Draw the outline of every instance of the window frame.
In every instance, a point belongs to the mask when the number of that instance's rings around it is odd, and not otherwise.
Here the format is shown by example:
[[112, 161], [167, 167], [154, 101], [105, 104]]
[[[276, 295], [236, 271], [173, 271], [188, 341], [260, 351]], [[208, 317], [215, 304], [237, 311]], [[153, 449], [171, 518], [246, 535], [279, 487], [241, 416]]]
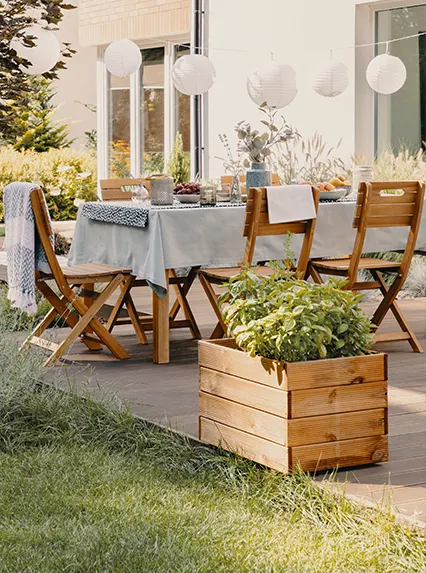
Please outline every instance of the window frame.
[[[366, 81], [365, 72], [369, 63], [376, 56], [376, 45], [355, 49], [355, 154], [364, 155], [368, 161], [372, 161], [375, 155], [376, 149], [377, 121], [375, 95]], [[355, 45], [376, 43], [376, 16], [378, 12], [394, 9], [426, 5], [422, 0], [381, 0], [374, 2], [366, 2], [358, 3], [355, 7]]]
[[[171, 70], [175, 61], [176, 48], [184, 44], [190, 46], [190, 39], [187, 35], [167, 41], [135, 42], [141, 50], [152, 48], [164, 48], [164, 160], [166, 165], [172, 151], [176, 130], [176, 118], [175, 111], [176, 91], [171, 80]], [[110, 88], [109, 75], [104, 62], [104, 54], [106, 47], [99, 47], [97, 63], [97, 154], [98, 180], [109, 178], [109, 153], [108, 149], [109, 135], [109, 106]], [[141, 97], [140, 69], [130, 76], [130, 152], [131, 173], [136, 177], [141, 175], [143, 171], [142, 158], [142, 146]], [[193, 111], [191, 105], [191, 123]]]

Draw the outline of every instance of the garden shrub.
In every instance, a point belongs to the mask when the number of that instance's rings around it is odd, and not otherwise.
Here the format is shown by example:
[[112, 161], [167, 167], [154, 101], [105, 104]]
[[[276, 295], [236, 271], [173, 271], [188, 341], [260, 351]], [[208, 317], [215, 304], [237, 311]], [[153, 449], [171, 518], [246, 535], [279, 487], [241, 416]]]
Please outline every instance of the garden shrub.
[[279, 269], [270, 277], [259, 277], [249, 269], [244, 269], [241, 273], [232, 279], [228, 286], [228, 292], [219, 299], [223, 309], [223, 316], [231, 336], [235, 338], [238, 346], [252, 355], [283, 361], [293, 362], [360, 355], [370, 352], [373, 342], [371, 321], [358, 305], [364, 296], [341, 288], [345, 281], [335, 279], [331, 279], [325, 284], [314, 284], [298, 279], [287, 272]]
[[7, 286], [0, 284], [0, 332], [9, 332], [28, 331], [35, 327], [38, 322], [48, 313], [51, 307], [50, 303], [46, 300], [42, 298], [37, 294], [37, 310], [36, 314], [32, 316], [11, 307], [9, 300], [7, 298]]
[[44, 153], [38, 153], [31, 150], [17, 151], [9, 147], [0, 147], [0, 222], [4, 221], [4, 216], [2, 200], [3, 188], [8, 184], [15, 181], [27, 181], [39, 184], [44, 191], [51, 216], [53, 220], [66, 220], [75, 219], [78, 211], [75, 200], [86, 201], [96, 200], [97, 192], [96, 156], [90, 150], [52, 149]]

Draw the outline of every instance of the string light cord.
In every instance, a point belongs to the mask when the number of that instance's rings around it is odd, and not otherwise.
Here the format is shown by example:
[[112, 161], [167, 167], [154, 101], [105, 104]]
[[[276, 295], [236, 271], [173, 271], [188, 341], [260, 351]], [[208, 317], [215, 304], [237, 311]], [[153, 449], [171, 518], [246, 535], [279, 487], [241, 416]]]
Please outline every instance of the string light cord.
[[[426, 35], [426, 32], [418, 32], [418, 33], [393, 39], [374, 42], [370, 43], [351, 45], [352, 46], [339, 47], [330, 49], [330, 54], [335, 51], [354, 49], [384, 45], [388, 46], [393, 43], [405, 40], [416, 38], [421, 36]], [[259, 53], [259, 50], [247, 50], [228, 48], [211, 47], [201, 46], [192, 46], [188, 43], [183, 44], [175, 44], [179, 47], [184, 47], [191, 50], [210, 51], [219, 51], [241, 53]], [[274, 55], [273, 52], [269, 52], [273, 60]]]

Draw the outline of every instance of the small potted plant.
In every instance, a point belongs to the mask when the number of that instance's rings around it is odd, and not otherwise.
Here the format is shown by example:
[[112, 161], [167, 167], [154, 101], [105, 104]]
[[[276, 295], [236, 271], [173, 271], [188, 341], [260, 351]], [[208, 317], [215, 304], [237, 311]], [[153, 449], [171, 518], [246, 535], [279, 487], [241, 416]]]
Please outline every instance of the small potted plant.
[[271, 179], [272, 175], [270, 171], [266, 170], [265, 165], [266, 160], [270, 157], [273, 152], [273, 148], [279, 144], [284, 143], [298, 136], [297, 132], [288, 124], [285, 119], [281, 116], [281, 126], [276, 125], [278, 110], [270, 109], [265, 102], [259, 107], [260, 111], [268, 117], [260, 122], [267, 127], [268, 131], [264, 133], [254, 130], [248, 122], [239, 122], [235, 127], [239, 141], [238, 148], [238, 152], [248, 156], [244, 160], [243, 166], [247, 168], [247, 190], [253, 187], [263, 187], [271, 185]]
[[306, 282], [290, 274], [287, 265], [276, 263], [274, 276], [261, 278], [248, 269], [232, 279], [225, 295], [221, 296], [223, 314], [231, 339], [199, 342], [199, 437], [204, 442], [221, 446], [272, 468], [287, 472], [296, 468], [312, 471], [387, 461], [387, 355], [372, 352], [372, 322], [359, 306], [363, 296], [341, 288], [341, 281], [333, 280], [321, 285]]

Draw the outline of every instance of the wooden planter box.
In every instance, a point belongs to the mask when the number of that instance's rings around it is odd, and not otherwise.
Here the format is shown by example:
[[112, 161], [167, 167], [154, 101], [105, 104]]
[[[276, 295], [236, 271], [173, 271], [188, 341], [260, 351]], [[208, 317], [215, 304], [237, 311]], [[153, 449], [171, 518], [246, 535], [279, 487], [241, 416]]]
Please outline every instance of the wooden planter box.
[[199, 439], [206, 443], [217, 445], [272, 468], [285, 472], [300, 467], [304, 472], [388, 461], [387, 382], [387, 355], [383, 354], [295, 363], [281, 363], [257, 357], [253, 358], [237, 348], [234, 340], [214, 340], [199, 342]]

